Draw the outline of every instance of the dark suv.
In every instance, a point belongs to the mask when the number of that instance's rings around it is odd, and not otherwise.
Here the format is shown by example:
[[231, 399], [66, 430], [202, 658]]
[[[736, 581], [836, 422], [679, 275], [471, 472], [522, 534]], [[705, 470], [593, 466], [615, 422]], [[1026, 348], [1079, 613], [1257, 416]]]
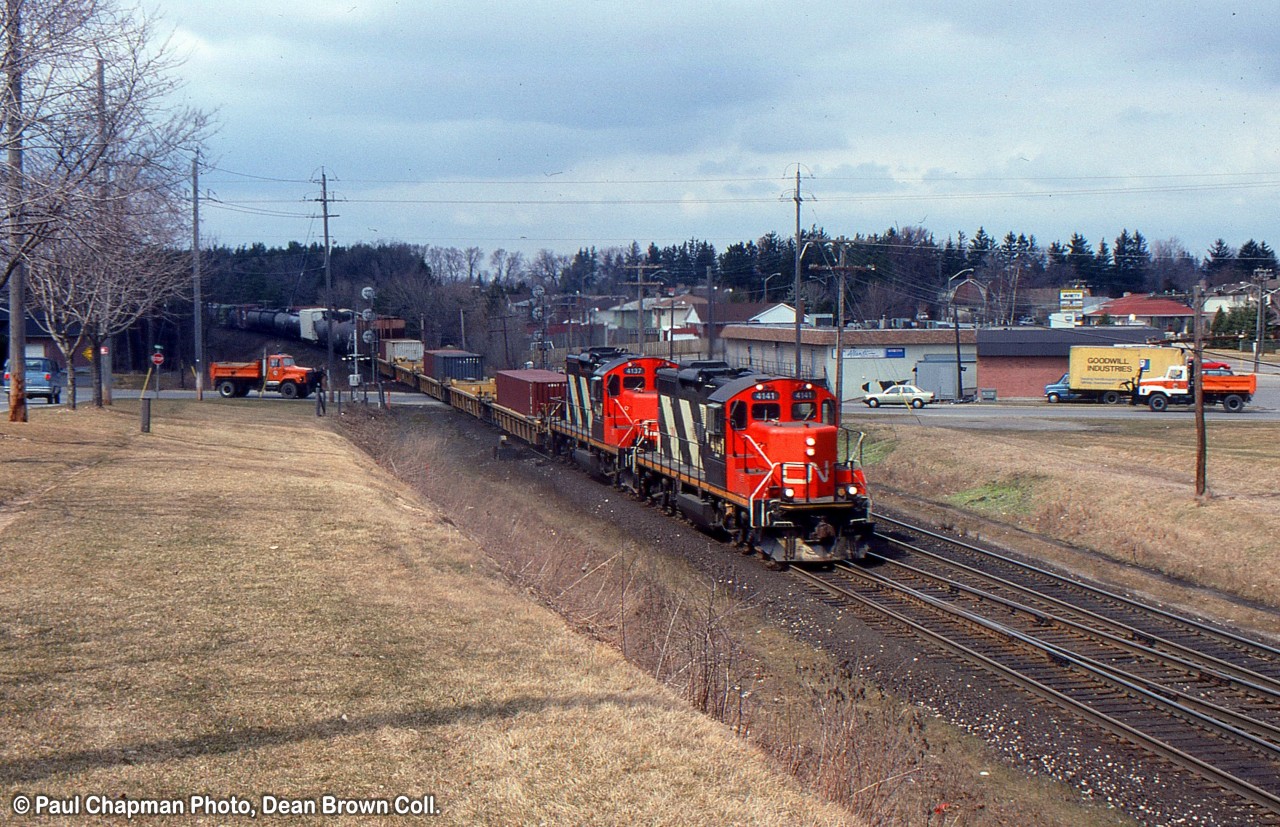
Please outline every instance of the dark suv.
[[[25, 361], [25, 394], [27, 398], [44, 397], [49, 404], [58, 404], [61, 400], [61, 394], [66, 382], [66, 374], [55, 360], [41, 357], [28, 357]], [[9, 361], [4, 363], [3, 386], [5, 393], [9, 394], [11, 378]]]

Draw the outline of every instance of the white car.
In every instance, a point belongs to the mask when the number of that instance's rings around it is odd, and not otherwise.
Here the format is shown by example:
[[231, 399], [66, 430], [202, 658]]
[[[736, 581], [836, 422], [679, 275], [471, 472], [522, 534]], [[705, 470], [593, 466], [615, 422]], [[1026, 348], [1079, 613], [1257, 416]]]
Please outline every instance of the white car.
[[924, 391], [912, 385], [894, 385], [882, 392], [867, 394], [863, 401], [870, 407], [874, 408], [883, 405], [908, 405], [914, 408], [921, 408], [934, 400], [934, 393], [930, 391]]

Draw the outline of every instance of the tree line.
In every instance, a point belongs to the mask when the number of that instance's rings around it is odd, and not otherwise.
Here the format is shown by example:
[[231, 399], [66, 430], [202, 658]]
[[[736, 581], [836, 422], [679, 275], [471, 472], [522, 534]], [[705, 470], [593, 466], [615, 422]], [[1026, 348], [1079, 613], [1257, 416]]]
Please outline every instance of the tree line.
[[[568, 257], [545, 249], [530, 259], [518, 252], [389, 243], [332, 248], [330, 262], [335, 304], [354, 306], [363, 285], [378, 288], [378, 311], [405, 318], [410, 331], [433, 344], [456, 344], [465, 339], [470, 318], [472, 341], [500, 323], [510, 301], [528, 298], [534, 285], [543, 286], [562, 315], [581, 313], [587, 297], [601, 296], [620, 301], [675, 288], [715, 286], [720, 301], [794, 302], [795, 238], [770, 232], [753, 241], [734, 243], [719, 252], [710, 242], [694, 239], [667, 246], [585, 247]], [[836, 303], [837, 282], [813, 268], [843, 262], [856, 269], [847, 286], [851, 319], [937, 317], [958, 274], [983, 284], [991, 306], [991, 321], [1013, 322], [1028, 308], [1027, 291], [1048, 287], [1087, 286], [1097, 295], [1118, 296], [1125, 292], [1186, 294], [1203, 277], [1212, 286], [1251, 279], [1256, 268], [1276, 270], [1276, 255], [1266, 242], [1250, 240], [1236, 249], [1220, 239], [1200, 259], [1175, 240], [1151, 243], [1140, 232], [1123, 229], [1112, 242], [1091, 243], [1080, 234], [1042, 248], [1033, 235], [1009, 232], [999, 240], [980, 227], [972, 236], [960, 233], [939, 243], [926, 229], [910, 227], [838, 238], [817, 227], [802, 234], [802, 292], [808, 310], [831, 313]], [[259, 244], [237, 248], [218, 247], [204, 253], [212, 301], [287, 307], [324, 302], [323, 247], [293, 243], [278, 249]], [[522, 317], [508, 320], [514, 328], [530, 321]]]

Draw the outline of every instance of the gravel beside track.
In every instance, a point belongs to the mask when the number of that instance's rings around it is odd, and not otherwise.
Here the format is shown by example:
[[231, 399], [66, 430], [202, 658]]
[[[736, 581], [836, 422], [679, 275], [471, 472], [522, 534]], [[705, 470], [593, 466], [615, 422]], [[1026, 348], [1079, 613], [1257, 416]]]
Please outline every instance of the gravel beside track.
[[[798, 638], [823, 649], [887, 691], [930, 710], [937, 717], [981, 737], [1006, 760], [1032, 774], [1050, 776], [1073, 785], [1088, 799], [1118, 808], [1145, 824], [1245, 825], [1258, 823], [1256, 811], [1232, 811], [1214, 787], [1144, 752], [1125, 745], [1106, 732], [928, 644], [900, 626], [868, 616], [786, 574], [767, 571], [758, 560], [741, 556], [732, 546], [717, 542], [620, 493], [604, 489], [585, 475], [565, 466], [528, 455], [518, 462], [478, 464], [476, 474], [497, 473], [528, 481], [531, 491], [542, 485], [582, 504], [578, 517], [626, 527], [630, 534], [657, 553], [675, 555], [724, 584]], [[442, 410], [456, 419], [459, 432], [469, 434], [468, 443], [456, 445], [461, 457], [497, 440], [493, 431]]]

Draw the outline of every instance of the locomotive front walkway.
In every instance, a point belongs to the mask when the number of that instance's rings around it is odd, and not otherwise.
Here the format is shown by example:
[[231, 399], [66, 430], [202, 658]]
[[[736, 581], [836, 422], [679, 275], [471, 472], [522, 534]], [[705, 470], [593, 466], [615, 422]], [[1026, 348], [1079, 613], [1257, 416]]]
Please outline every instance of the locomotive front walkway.
[[287, 823], [334, 823], [330, 814], [404, 810], [430, 824], [845, 824], [843, 815], [806, 797], [756, 752], [695, 713], [606, 648], [585, 640], [491, 575], [482, 555], [422, 501], [313, 416], [308, 404], [161, 400], [153, 412], [152, 434], [138, 434], [136, 402], [109, 411], [33, 409], [30, 424], [0, 423], [0, 730], [0, 810], [9, 823], [22, 823], [25, 809], [65, 814], [39, 823], [82, 823], [95, 812], [138, 813], [133, 823], [233, 823], [288, 814]]

